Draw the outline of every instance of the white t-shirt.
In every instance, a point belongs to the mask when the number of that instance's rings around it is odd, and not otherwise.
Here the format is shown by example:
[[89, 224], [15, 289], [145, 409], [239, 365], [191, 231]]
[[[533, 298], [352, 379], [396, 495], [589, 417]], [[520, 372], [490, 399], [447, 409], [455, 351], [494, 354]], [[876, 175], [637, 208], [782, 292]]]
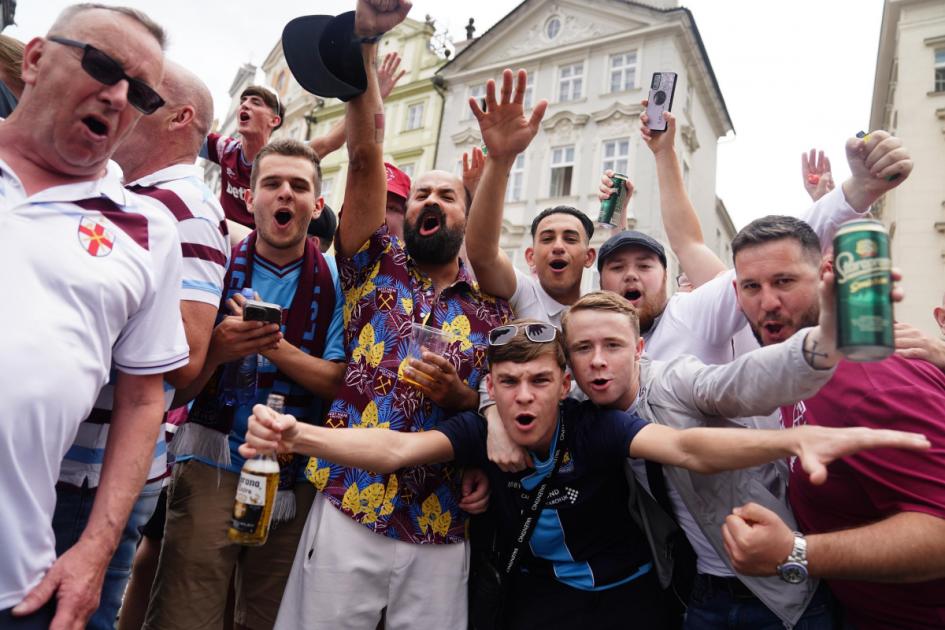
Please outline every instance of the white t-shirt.
[[[127, 185], [134, 192], [165, 212], [175, 225], [180, 239], [182, 256], [181, 299], [208, 304], [216, 309], [222, 297], [224, 276], [230, 251], [224, 229], [224, 214], [218, 199], [204, 183], [202, 170], [193, 165], [179, 164], [164, 168]], [[109, 382], [99, 393], [90, 419], [80, 424], [75, 440], [64, 458], [58, 480], [81, 488], [84, 482], [93, 489], [99, 485], [113, 403], [115, 370]], [[159, 432], [148, 476], [149, 481], [159, 479], [168, 473], [166, 423]], [[165, 411], [169, 410], [174, 394], [174, 388], [165, 381]]]
[[179, 313], [181, 254], [175, 227], [164, 214], [124, 190], [114, 168], [99, 180], [50, 188], [29, 197], [12, 169], [0, 160], [0, 278], [8, 296], [0, 313], [0, 330], [4, 331], [0, 348], [6, 369], [0, 371], [0, 394], [5, 408], [0, 416], [0, 500], [5, 516], [0, 522], [0, 610], [14, 606], [36, 585], [56, 558], [52, 521], [59, 466], [82, 420], [88, 416], [98, 392], [108, 379], [110, 364], [132, 375], [162, 373], [187, 363], [188, 349]]
[[[735, 270], [729, 270], [689, 293], [674, 294], [652, 329], [645, 336], [645, 353], [653, 360], [670, 360], [684, 354], [692, 354], [706, 364], [726, 363], [743, 354], [759, 347], [738, 304], [734, 288]], [[862, 217], [847, 202], [839, 186], [815, 203], [801, 218], [811, 226], [820, 239], [823, 252], [828, 249], [840, 224], [849, 220]], [[680, 525], [684, 530], [697, 555], [697, 570], [701, 573], [723, 576], [735, 575], [711, 545], [672, 485], [667, 483], [667, 491]], [[630, 459], [637, 479], [646, 484], [645, 461]], [[770, 418], [770, 428], [778, 428], [777, 418]]]
[[509, 302], [511, 308], [516, 319], [531, 319], [550, 323], [560, 330], [561, 317], [568, 306], [560, 303], [553, 299], [541, 286], [537, 278], [520, 270], [515, 267], [516, 288]]

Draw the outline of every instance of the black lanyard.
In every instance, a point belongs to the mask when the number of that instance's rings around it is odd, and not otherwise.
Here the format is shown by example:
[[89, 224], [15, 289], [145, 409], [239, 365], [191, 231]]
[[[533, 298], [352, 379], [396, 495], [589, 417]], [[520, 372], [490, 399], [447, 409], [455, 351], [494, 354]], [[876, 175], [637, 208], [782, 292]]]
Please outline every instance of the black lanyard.
[[519, 534], [513, 542], [507, 563], [504, 568], [505, 575], [511, 574], [520, 559], [522, 547], [527, 544], [538, 522], [540, 513], [552, 478], [556, 475], [561, 462], [566, 432], [563, 414], [559, 409], [558, 428], [555, 451], [553, 455], [553, 467], [551, 473], [544, 478], [539, 486], [529, 495], [523, 514], [524, 518]]

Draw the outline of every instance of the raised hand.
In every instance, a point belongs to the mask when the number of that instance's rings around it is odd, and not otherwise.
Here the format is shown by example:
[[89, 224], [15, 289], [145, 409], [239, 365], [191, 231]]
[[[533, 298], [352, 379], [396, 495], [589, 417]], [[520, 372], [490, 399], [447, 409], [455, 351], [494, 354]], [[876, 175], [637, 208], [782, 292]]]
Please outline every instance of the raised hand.
[[380, 95], [383, 100], [387, 98], [398, 82], [406, 73], [406, 69], [398, 71], [402, 59], [397, 52], [391, 52], [386, 54], [377, 72]]
[[832, 177], [830, 161], [823, 151], [811, 149], [809, 155], [803, 152], [801, 157], [802, 165], [802, 178], [805, 189], [815, 202], [835, 187]]
[[547, 100], [542, 100], [536, 104], [529, 119], [525, 119], [523, 104], [527, 78], [525, 70], [518, 71], [513, 94], [513, 73], [509, 68], [503, 71], [500, 101], [496, 99], [496, 81], [488, 80], [486, 87], [486, 113], [482, 110], [474, 98], [468, 99], [471, 109], [479, 124], [483, 140], [487, 148], [490, 159], [513, 159], [528, 146], [539, 130], [539, 126], [547, 107]]
[[645, 99], [640, 102], [644, 110], [640, 113], [641, 127], [641, 135], [644, 141], [653, 153], [657, 154], [663, 151], [670, 150], [674, 150], [674, 145], [676, 129], [676, 120], [674, 115], [667, 110], [662, 113], [663, 118], [667, 123], [667, 127], [665, 131], [661, 132], [654, 132], [648, 128], [649, 119], [646, 110], [649, 101]]
[[464, 186], [471, 196], [474, 196], [484, 169], [486, 158], [482, 151], [479, 147], [473, 147], [471, 151], [471, 156], [465, 152], [463, 154], [463, 169], [462, 178]]
[[846, 144], [846, 154], [852, 177], [843, 183], [843, 192], [852, 207], [861, 212], [866, 210], [885, 193], [899, 185], [908, 177], [913, 168], [913, 163], [901, 140], [882, 130], [876, 130], [860, 138], [850, 138]]
[[357, 37], [372, 37], [389, 31], [402, 22], [413, 5], [409, 0], [359, 0], [356, 9], [354, 32]]

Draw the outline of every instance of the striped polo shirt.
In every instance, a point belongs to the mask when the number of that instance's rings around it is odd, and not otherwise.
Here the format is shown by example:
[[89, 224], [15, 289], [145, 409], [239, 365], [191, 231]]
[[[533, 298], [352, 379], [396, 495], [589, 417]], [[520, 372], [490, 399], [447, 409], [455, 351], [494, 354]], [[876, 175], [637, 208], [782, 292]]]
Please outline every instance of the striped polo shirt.
[[[224, 275], [229, 253], [223, 211], [213, 193], [203, 182], [201, 169], [193, 165], [178, 164], [157, 171], [128, 185], [128, 189], [149, 199], [174, 221], [179, 235], [183, 259], [180, 299], [205, 303], [217, 308], [221, 298]], [[76, 486], [98, 487], [112, 409], [113, 384], [117, 375], [113, 366], [108, 384], [102, 389], [90, 415], [80, 426], [74, 442], [63, 460], [59, 481]], [[158, 437], [148, 477], [149, 481], [164, 477], [168, 470], [166, 429], [172, 428], [166, 422]], [[165, 410], [169, 409], [175, 389], [165, 382]]]

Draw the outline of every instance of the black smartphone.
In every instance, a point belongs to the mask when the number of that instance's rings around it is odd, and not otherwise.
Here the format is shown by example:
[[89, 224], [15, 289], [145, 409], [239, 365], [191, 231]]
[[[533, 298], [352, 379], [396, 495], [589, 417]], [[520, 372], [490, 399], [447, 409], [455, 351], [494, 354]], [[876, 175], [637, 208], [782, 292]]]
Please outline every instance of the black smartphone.
[[282, 324], [282, 308], [278, 305], [255, 300], [248, 300], [244, 303], [243, 310], [243, 321], [260, 321], [268, 323]]
[[652, 131], [659, 132], [666, 131], [667, 123], [662, 117], [663, 111], [671, 111], [677, 78], [677, 74], [673, 72], [655, 72], [652, 77], [647, 106], [648, 127]]

